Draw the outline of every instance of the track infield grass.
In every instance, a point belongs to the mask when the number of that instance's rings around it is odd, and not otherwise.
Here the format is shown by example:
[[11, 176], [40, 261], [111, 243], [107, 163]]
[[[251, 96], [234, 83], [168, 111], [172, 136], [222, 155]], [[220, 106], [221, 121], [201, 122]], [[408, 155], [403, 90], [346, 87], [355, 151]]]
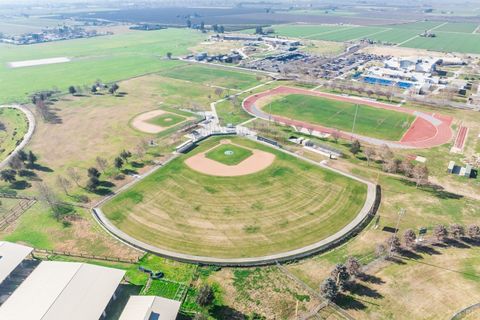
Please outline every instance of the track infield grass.
[[153, 118], [147, 121], [150, 123], [161, 127], [170, 127], [179, 123], [186, 120], [186, 118], [182, 116], [171, 113], [166, 113]]
[[22, 140], [28, 129], [28, 122], [25, 116], [22, 111], [16, 109], [10, 108], [0, 108], [0, 161], [6, 158], [15, 148]]
[[414, 116], [407, 114], [379, 108], [372, 107], [364, 105], [358, 105], [358, 112], [356, 112], [356, 104], [312, 96], [295, 94], [290, 94], [273, 101], [263, 107], [266, 112], [285, 117], [340, 130], [346, 132], [351, 132], [356, 113], [356, 117], [354, 133], [369, 137], [394, 141], [400, 140], [415, 118]]
[[204, 155], [210, 159], [221, 163], [227, 165], [236, 165], [249, 157], [253, 154], [250, 150], [231, 144], [223, 144], [213, 148]]
[[107, 203], [103, 207], [104, 214], [120, 229], [133, 237], [161, 248], [189, 254], [226, 258], [252, 257], [283, 252], [309, 245], [327, 237], [340, 230], [358, 214], [366, 198], [366, 186], [330, 171], [318, 167], [263, 145], [239, 138], [231, 138], [232, 142], [249, 148], [262, 150], [276, 154], [276, 159], [270, 167], [257, 173], [238, 177], [218, 177], [201, 174], [190, 169], [183, 163], [185, 159], [218, 145], [220, 138], [215, 138], [204, 142], [189, 154], [182, 155]]

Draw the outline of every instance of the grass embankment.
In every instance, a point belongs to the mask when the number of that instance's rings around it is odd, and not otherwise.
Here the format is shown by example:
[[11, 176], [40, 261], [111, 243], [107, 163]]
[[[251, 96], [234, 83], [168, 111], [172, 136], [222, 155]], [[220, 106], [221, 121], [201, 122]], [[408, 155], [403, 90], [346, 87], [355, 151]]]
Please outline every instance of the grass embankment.
[[28, 129], [28, 122], [23, 112], [19, 110], [11, 108], [0, 108], [0, 161], [4, 160], [16, 147], [22, 140]]

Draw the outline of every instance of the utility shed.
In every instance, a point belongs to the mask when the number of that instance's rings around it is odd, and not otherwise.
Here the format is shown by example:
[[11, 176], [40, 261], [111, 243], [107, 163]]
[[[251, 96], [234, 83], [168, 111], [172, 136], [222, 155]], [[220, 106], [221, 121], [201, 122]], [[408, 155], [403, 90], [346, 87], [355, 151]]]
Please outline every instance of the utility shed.
[[12, 273], [33, 250], [33, 248], [13, 243], [8, 242], [0, 241], [0, 284]]
[[17, 320], [57, 320], [61, 319], [76, 320], [99, 320], [107, 305], [114, 294], [124, 275], [125, 271], [81, 263], [59, 262], [48, 261], [40, 264], [14, 292], [0, 308], [0, 319]]
[[179, 311], [181, 303], [178, 301], [155, 296], [131, 296], [120, 317], [119, 320], [175, 320]]

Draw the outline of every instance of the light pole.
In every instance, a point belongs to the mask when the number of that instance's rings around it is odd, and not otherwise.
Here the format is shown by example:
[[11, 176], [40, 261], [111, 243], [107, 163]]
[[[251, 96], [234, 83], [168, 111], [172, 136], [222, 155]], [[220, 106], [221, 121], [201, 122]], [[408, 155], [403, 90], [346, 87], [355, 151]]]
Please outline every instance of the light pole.
[[397, 236], [399, 226], [401, 218], [405, 215], [406, 211], [404, 208], [401, 208], [399, 212], [398, 213], [398, 217], [395, 229], [395, 232], [392, 238], [391, 244], [390, 245], [389, 256], [390, 258], [393, 254], [393, 238]]

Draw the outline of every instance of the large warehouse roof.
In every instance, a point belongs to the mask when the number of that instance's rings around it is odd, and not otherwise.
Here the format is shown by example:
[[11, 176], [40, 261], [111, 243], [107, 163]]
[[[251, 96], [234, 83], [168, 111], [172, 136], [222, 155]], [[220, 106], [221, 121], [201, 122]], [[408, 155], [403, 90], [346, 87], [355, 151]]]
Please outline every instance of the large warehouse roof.
[[58, 262], [49, 261], [41, 263], [30, 275], [14, 292], [0, 308], [0, 319], [17, 320], [56, 320], [60, 319], [77, 320], [98, 320], [106, 307], [123, 277], [125, 272], [121, 270], [80, 263]]
[[179, 311], [181, 303], [179, 301], [153, 296], [131, 296], [122, 313], [119, 320], [175, 320]]
[[0, 284], [4, 281], [17, 266], [34, 250], [29, 247], [13, 243], [0, 241]]

